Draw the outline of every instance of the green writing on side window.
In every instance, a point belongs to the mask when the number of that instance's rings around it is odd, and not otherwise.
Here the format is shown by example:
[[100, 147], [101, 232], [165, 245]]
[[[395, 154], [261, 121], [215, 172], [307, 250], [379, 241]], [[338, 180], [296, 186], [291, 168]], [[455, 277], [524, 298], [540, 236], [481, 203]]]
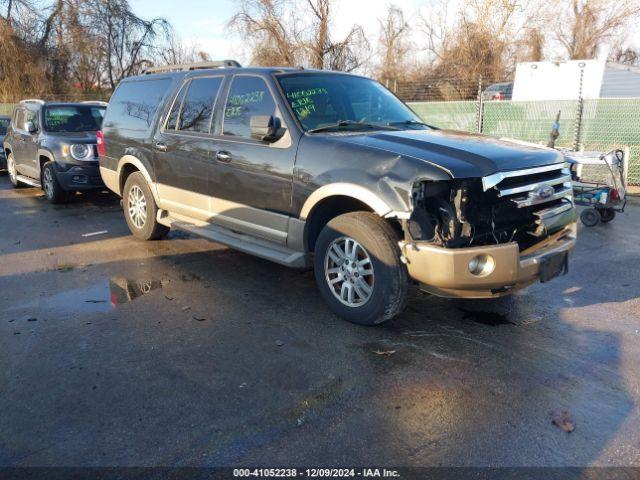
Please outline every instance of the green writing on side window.
[[242, 115], [245, 106], [262, 102], [266, 91], [255, 91], [248, 93], [229, 97], [225, 111], [225, 118], [231, 118], [238, 117]]

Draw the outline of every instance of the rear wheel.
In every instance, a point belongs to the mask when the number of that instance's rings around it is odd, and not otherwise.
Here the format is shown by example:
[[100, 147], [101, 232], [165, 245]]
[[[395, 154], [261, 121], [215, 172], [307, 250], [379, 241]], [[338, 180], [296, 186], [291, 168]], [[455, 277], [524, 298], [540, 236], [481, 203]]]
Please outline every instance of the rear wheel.
[[15, 162], [13, 155], [10, 153], [7, 157], [7, 170], [9, 177], [11, 183], [14, 188], [20, 188], [23, 186], [22, 183], [18, 181], [17, 176], [17, 172]]
[[157, 222], [157, 215], [158, 209], [150, 189], [144, 176], [139, 172], [134, 172], [127, 178], [124, 189], [123, 207], [126, 220], [130, 230], [135, 237], [144, 240], [155, 240], [163, 238], [169, 232], [169, 228]]
[[583, 224], [588, 227], [592, 227], [598, 224], [600, 220], [600, 213], [594, 208], [587, 208], [581, 212], [580, 217]]
[[400, 253], [396, 233], [386, 221], [373, 213], [363, 212], [353, 212], [336, 217], [327, 224], [321, 232], [316, 243], [315, 254], [315, 275], [318, 286], [324, 299], [335, 314], [351, 322], [363, 325], [376, 325], [391, 319], [402, 311], [406, 303], [408, 284], [408, 274], [405, 266], [400, 259]]
[[602, 210], [600, 210], [600, 219], [603, 223], [607, 223], [611, 221], [615, 218], [616, 214], [616, 211], [612, 208], [606, 208]]
[[55, 172], [53, 160], [45, 163], [42, 170], [41, 177], [42, 188], [48, 201], [54, 204], [63, 203], [67, 201], [69, 197], [68, 193], [63, 189], [58, 180]]

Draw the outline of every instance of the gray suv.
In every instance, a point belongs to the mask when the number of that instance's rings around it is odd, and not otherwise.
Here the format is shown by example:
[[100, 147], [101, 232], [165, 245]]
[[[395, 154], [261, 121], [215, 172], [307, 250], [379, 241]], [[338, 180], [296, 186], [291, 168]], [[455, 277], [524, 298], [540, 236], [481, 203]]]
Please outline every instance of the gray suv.
[[386, 88], [369, 78], [344, 73], [287, 68], [241, 68], [234, 60], [214, 63], [156, 68], [120, 83], [110, 101], [98, 142], [101, 175], [107, 187], [123, 197], [124, 216], [133, 235], [144, 240], [160, 239], [172, 228], [181, 229], [289, 267], [313, 266], [320, 293], [334, 312], [349, 321], [370, 325], [390, 319], [403, 309], [411, 281], [427, 292], [442, 296], [484, 298], [505, 295], [540, 280], [544, 282], [567, 272], [568, 256], [575, 243], [576, 233], [570, 174], [561, 154], [553, 149], [520, 142], [429, 127]]
[[7, 169], [13, 186], [29, 185], [42, 188], [48, 200], [54, 203], [61, 203], [68, 199], [70, 194], [80, 191], [104, 188], [98, 169], [98, 160], [96, 144], [96, 132], [100, 129], [106, 108], [106, 102], [60, 103], [50, 103], [35, 99], [21, 101], [13, 114], [3, 146], [7, 161]]

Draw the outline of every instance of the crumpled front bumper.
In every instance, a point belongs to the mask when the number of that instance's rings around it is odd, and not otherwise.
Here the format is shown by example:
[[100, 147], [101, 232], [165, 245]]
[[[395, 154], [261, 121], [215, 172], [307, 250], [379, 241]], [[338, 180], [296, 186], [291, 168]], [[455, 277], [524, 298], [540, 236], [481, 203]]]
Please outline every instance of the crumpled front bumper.
[[[520, 252], [518, 244], [514, 242], [505, 244], [463, 248], [443, 248], [424, 242], [400, 242], [400, 247], [410, 275], [413, 279], [420, 283], [423, 290], [436, 295], [448, 297], [485, 298], [501, 296], [527, 286], [539, 280], [541, 260], [556, 253], [573, 251], [576, 241], [577, 223], [573, 222], [560, 231], [527, 250]], [[490, 274], [475, 275], [469, 271], [469, 262], [478, 255], [488, 255], [493, 259], [494, 267]]]

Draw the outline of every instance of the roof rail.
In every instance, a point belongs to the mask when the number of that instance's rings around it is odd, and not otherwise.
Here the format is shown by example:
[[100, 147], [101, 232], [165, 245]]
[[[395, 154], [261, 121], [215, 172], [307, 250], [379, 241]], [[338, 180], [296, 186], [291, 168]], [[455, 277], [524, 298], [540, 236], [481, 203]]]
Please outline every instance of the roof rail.
[[20, 104], [33, 103], [37, 103], [43, 105], [45, 104], [45, 101], [41, 99], [24, 99], [19, 102]]
[[79, 103], [84, 104], [85, 104], [101, 106], [107, 107], [108, 106], [108, 102], [103, 101], [99, 101], [95, 100], [96, 101], [83, 101]]
[[183, 64], [167, 65], [166, 66], [150, 67], [144, 70], [142, 74], [149, 74], [176, 71], [186, 71], [204, 69], [208, 69], [236, 67], [237, 68], [241, 67], [240, 63], [235, 60], [223, 60], [219, 61], [201, 62]]

